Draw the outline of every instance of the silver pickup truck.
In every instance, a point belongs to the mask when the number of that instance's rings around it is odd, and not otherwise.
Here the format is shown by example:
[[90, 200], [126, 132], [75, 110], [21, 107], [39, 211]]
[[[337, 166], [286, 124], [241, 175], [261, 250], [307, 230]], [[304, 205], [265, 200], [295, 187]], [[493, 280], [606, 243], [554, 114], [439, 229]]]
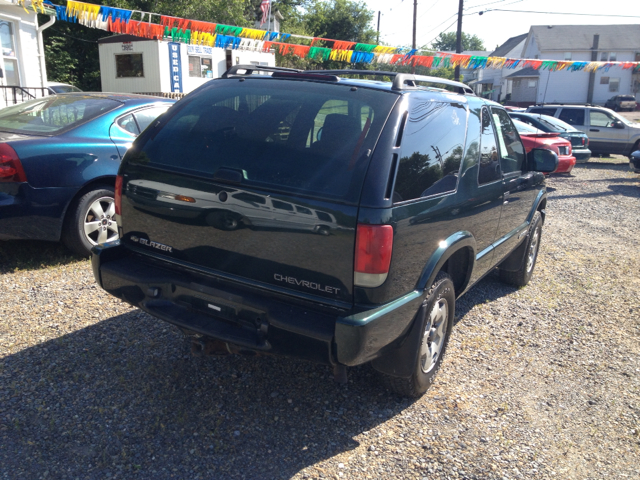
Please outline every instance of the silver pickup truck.
[[556, 105], [547, 104], [532, 106], [527, 109], [528, 113], [542, 114], [556, 117], [589, 135], [589, 146], [594, 156], [601, 155], [618, 154], [630, 156], [633, 151], [640, 150], [640, 125], [634, 124], [615, 112], [606, 108], [593, 106], [567, 105]]

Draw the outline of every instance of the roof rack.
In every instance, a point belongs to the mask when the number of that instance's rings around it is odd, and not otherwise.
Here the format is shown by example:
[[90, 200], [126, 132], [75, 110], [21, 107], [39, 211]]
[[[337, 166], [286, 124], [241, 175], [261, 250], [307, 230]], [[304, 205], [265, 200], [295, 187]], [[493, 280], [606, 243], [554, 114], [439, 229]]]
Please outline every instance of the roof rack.
[[277, 78], [312, 78], [318, 80], [324, 79], [328, 81], [339, 81], [339, 77], [356, 75], [379, 76], [385, 76], [393, 78], [392, 90], [400, 91], [404, 90], [417, 88], [419, 83], [426, 83], [434, 85], [444, 85], [456, 87], [459, 94], [475, 95], [473, 91], [467, 84], [437, 77], [426, 76], [384, 71], [364, 70], [304, 70], [280, 67], [264, 66], [251, 64], [249, 65], [236, 65], [231, 67], [221, 78], [227, 78], [239, 76], [249, 76], [254, 74], [254, 72], [263, 72], [270, 73]]
[[344, 70], [316, 70], [306, 71], [306, 73], [322, 74], [343, 76], [352, 75], [388, 76], [393, 78], [392, 90], [404, 90], [417, 87], [416, 83], [424, 83], [446, 85], [459, 88], [458, 93], [469, 94], [474, 95], [473, 89], [467, 85], [463, 83], [437, 77], [408, 74], [396, 72], [367, 70], [352, 70], [346, 69]]
[[[268, 72], [273, 73], [277, 72], [300, 73], [304, 72], [304, 70], [294, 69], [290, 68], [269, 66], [262, 65], [248, 64], [239, 64], [231, 67], [223, 74], [221, 78], [228, 78], [234, 76], [246, 76], [251, 75], [255, 72]], [[241, 70], [244, 73], [240, 73]]]

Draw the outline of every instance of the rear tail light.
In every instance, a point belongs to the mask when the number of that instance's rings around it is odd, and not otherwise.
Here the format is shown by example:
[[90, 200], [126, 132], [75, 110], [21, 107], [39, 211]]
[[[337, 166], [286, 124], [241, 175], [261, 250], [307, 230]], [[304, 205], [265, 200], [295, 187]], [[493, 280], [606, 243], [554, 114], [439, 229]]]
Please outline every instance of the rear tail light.
[[388, 274], [391, 258], [393, 242], [393, 228], [389, 225], [364, 225], [360, 224], [357, 226], [354, 268], [354, 283], [356, 286], [372, 288], [382, 285], [386, 279]]
[[0, 182], [27, 182], [27, 179], [21, 163], [17, 154], [13, 148], [6, 144], [2, 143], [0, 146]]
[[122, 188], [123, 186], [123, 178], [120, 174], [116, 177], [115, 188], [115, 193], [114, 197], [115, 211], [116, 215], [121, 215]]

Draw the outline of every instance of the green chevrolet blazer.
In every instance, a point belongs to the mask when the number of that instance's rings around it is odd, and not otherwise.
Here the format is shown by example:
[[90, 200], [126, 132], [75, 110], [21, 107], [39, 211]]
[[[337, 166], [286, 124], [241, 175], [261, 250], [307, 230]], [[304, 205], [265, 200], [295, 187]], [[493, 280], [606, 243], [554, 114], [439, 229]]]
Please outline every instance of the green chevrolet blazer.
[[183, 98], [139, 136], [124, 158], [117, 178], [115, 202], [120, 241], [93, 248], [92, 263], [96, 281], [109, 293], [178, 328], [192, 338], [195, 351], [203, 354], [256, 353], [292, 356], [332, 366], [337, 380], [345, 381], [348, 367], [370, 362], [388, 386], [401, 395], [417, 397], [427, 390], [440, 366], [454, 322], [455, 300], [496, 267], [505, 281], [520, 286], [527, 284], [534, 270], [545, 216], [546, 195], [544, 173], [555, 170], [558, 158], [549, 150], [526, 151], [506, 111], [498, 104], [479, 98], [464, 84], [442, 79], [389, 72], [353, 71], [305, 71], [241, 64]]

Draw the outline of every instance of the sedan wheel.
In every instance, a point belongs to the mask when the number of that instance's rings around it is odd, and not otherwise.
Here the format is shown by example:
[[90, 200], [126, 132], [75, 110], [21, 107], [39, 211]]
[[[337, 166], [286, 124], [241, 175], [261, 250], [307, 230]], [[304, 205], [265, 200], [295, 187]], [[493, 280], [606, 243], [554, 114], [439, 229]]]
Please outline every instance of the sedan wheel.
[[114, 198], [106, 196], [97, 199], [90, 205], [84, 217], [84, 230], [87, 241], [93, 245], [114, 241], [119, 239], [117, 225], [115, 219], [115, 203]]
[[115, 241], [119, 238], [118, 227], [115, 218], [115, 211], [114, 190], [107, 186], [87, 192], [70, 206], [63, 226], [62, 239], [66, 246], [79, 256], [86, 257], [90, 255], [92, 246]]

